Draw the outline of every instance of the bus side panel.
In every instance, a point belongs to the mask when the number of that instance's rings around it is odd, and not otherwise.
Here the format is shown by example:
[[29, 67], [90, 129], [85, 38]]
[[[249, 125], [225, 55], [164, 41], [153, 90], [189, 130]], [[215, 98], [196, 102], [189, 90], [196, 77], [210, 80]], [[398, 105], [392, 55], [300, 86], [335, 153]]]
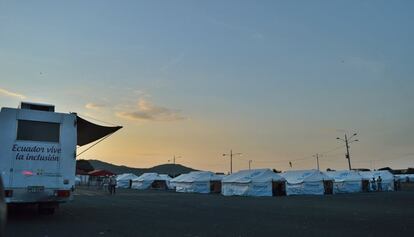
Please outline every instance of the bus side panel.
[[75, 185], [76, 161], [76, 149], [77, 139], [76, 118], [76, 114], [69, 114], [64, 116], [62, 123], [61, 130], [61, 159], [60, 164], [61, 180], [59, 181], [62, 189], [67, 190], [71, 189]]

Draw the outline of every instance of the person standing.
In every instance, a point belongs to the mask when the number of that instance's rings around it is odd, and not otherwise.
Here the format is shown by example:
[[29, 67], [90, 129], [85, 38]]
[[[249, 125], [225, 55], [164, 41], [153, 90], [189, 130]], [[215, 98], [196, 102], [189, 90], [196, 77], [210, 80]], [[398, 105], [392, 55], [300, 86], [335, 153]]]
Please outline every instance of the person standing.
[[394, 191], [399, 191], [400, 189], [401, 182], [399, 177], [395, 177], [394, 180]]
[[109, 182], [110, 188], [110, 193], [111, 195], [116, 193], [116, 188], [117, 182], [115, 176], [111, 176], [110, 179], [110, 184]]
[[372, 191], [376, 191], [376, 181], [374, 176], [371, 181], [371, 189]]
[[378, 191], [382, 191], [382, 180], [381, 176], [378, 176], [377, 181]]
[[106, 190], [110, 192], [109, 180], [109, 176], [108, 175], [104, 177], [103, 182], [103, 190], [107, 191]]

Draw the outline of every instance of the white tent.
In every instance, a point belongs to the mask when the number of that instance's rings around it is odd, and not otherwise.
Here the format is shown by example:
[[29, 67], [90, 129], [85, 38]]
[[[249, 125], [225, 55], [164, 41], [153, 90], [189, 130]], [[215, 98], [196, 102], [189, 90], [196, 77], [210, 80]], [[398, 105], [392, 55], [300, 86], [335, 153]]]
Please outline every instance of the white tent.
[[237, 195], [242, 196], [273, 196], [273, 182], [282, 182], [284, 185], [285, 179], [278, 174], [277, 174], [269, 169], [256, 169], [254, 170], [243, 170], [232, 174], [227, 176], [222, 179], [222, 194], [225, 196]]
[[[394, 191], [394, 175], [388, 171], [384, 170], [380, 171], [360, 171], [359, 173], [362, 177], [364, 180], [368, 180], [370, 181], [369, 190], [372, 191], [376, 191], [372, 189], [372, 187], [371, 183], [373, 179], [373, 177], [376, 181], [380, 175], [381, 179], [382, 179], [382, 190], [385, 191]], [[377, 183], [374, 184], [377, 185]]]
[[172, 178], [167, 175], [163, 174], [151, 173], [145, 173], [133, 180], [132, 184], [132, 188], [135, 189], [146, 189], [150, 188], [154, 181], [164, 181], [168, 188], [172, 188], [170, 186], [170, 181], [171, 179]]
[[397, 180], [398, 180], [403, 183], [410, 182], [414, 182], [414, 174], [396, 174], [398, 175], [394, 175], [396, 179]]
[[78, 186], [79, 185], [87, 185], [89, 182], [89, 175], [76, 175], [76, 179], [75, 180]]
[[362, 190], [362, 176], [357, 172], [355, 171], [343, 170], [341, 171], [333, 171], [323, 172], [329, 177], [334, 179], [333, 188], [333, 190], [334, 194], [343, 193], [350, 193], [361, 192]]
[[116, 177], [117, 185], [118, 188], [130, 188], [130, 182], [135, 179], [139, 177], [134, 174], [130, 173], [125, 173], [120, 175], [119, 175]]
[[77, 186], [81, 185], [81, 178], [79, 176], [75, 176], [75, 185]]
[[203, 171], [195, 171], [185, 174], [183, 174], [175, 178], [170, 181], [173, 186], [175, 187], [177, 193], [178, 192], [185, 192], [206, 193], [210, 193], [211, 191], [211, 183], [214, 181], [221, 181], [222, 177], [219, 176], [211, 172]]
[[281, 174], [286, 180], [286, 195], [323, 195], [325, 192], [325, 182], [328, 181], [333, 182], [333, 179], [321, 172], [317, 170], [299, 170], [295, 171], [288, 171]]

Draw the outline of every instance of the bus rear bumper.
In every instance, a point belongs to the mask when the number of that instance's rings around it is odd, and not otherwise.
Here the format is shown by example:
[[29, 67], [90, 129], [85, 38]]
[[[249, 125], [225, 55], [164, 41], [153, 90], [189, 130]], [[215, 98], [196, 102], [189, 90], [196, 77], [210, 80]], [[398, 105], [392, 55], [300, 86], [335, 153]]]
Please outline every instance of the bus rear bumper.
[[24, 188], [13, 188], [15, 189], [6, 188], [5, 194], [5, 201], [7, 204], [32, 203], [62, 203], [70, 201], [74, 198], [71, 190], [49, 189], [45, 189], [41, 191], [37, 192], [30, 192]]

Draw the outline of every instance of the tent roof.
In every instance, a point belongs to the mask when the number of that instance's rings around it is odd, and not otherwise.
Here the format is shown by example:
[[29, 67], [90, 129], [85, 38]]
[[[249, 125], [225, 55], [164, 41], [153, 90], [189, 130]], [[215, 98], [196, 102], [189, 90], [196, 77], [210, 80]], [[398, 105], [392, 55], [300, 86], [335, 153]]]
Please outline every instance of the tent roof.
[[378, 178], [378, 176], [381, 176], [382, 180], [392, 180], [394, 179], [394, 175], [388, 171], [387, 170], [383, 170], [381, 171], [360, 171], [359, 173], [362, 177], [363, 179], [367, 179]]
[[98, 140], [111, 134], [122, 128], [121, 126], [117, 126], [111, 127], [103, 126], [92, 123], [78, 116], [77, 117], [77, 145], [82, 146], [90, 143], [94, 141]]
[[161, 179], [164, 180], [171, 180], [172, 178], [167, 174], [159, 174], [159, 177], [163, 178]]
[[88, 174], [91, 176], [110, 176], [115, 175], [115, 174], [109, 171], [105, 170], [93, 170], [94, 171], [90, 171]]
[[362, 180], [362, 176], [356, 171], [344, 170], [340, 170], [342, 171], [334, 171], [322, 172], [325, 174], [330, 177], [334, 179], [335, 182], [354, 181], [358, 181]]
[[171, 182], [198, 182], [213, 181], [217, 181], [222, 179], [223, 178], [219, 176], [212, 172], [204, 171], [195, 171], [185, 174], [183, 174], [171, 180]]
[[280, 175], [274, 172], [269, 169], [255, 169], [251, 170], [242, 170], [233, 174], [225, 176], [222, 180], [223, 183], [242, 183], [261, 182], [267, 182], [284, 180], [284, 178]]
[[312, 182], [326, 180], [333, 180], [333, 178], [331, 178], [325, 174], [317, 170], [298, 170], [294, 171], [287, 171], [281, 174], [286, 180], [288, 183], [295, 184], [306, 182]]
[[170, 178], [169, 176], [164, 174], [150, 173], [145, 173], [135, 179], [133, 180], [136, 181], [140, 181], [163, 180], [167, 180], [165, 181], [171, 180], [171, 176]]
[[125, 173], [123, 174], [118, 175], [116, 179], [118, 180], [116, 181], [127, 180], [132, 180], [137, 178], [139, 177], [134, 174], [130, 173]]

